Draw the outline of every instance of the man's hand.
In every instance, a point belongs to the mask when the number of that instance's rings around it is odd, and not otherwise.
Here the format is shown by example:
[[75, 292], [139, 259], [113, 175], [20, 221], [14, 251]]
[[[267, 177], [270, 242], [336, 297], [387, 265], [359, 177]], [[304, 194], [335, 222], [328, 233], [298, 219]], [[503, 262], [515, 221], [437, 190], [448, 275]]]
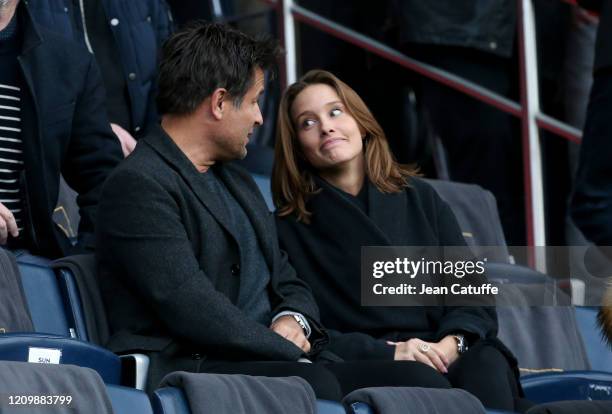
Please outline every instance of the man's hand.
[[288, 340], [292, 342], [306, 353], [310, 352], [311, 346], [302, 328], [291, 315], [284, 315], [274, 321], [270, 327], [273, 331]]
[[18, 237], [19, 233], [17, 225], [14, 217], [11, 211], [7, 208], [0, 202], [0, 245], [6, 245], [9, 234], [14, 237]]
[[[417, 338], [413, 338], [404, 342], [395, 342], [387, 341], [388, 344], [396, 347], [394, 358], [396, 360], [403, 360], [418, 361], [430, 366], [438, 371], [442, 373], [447, 373], [449, 365], [457, 359], [458, 355], [455, 339], [451, 336], [447, 336], [441, 341], [437, 343], [427, 342]], [[446, 339], [449, 338], [453, 341], [454, 351], [450, 348], [450, 342]]]
[[122, 151], [125, 158], [133, 151], [135, 147], [137, 142], [130, 133], [117, 124], [111, 123], [111, 127], [113, 131], [119, 140], [121, 145]]

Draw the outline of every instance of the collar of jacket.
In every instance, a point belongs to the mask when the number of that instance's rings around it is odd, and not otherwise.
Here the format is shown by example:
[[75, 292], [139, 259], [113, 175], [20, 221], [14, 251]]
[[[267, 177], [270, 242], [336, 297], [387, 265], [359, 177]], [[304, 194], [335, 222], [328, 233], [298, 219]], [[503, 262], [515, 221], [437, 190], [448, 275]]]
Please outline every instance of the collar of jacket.
[[21, 54], [24, 55], [34, 48], [40, 45], [43, 40], [38, 28], [29, 11], [28, 1], [22, 1], [18, 4], [16, 12], [18, 16], [20, 28], [23, 30], [23, 41], [21, 50]]
[[[142, 141], [146, 143], [176, 171], [180, 174], [200, 201], [228, 233], [232, 236], [235, 241], [239, 239], [232, 228], [228, 214], [224, 206], [218, 198], [210, 196], [211, 192], [206, 181], [202, 179], [201, 174], [160, 125], [156, 124]], [[250, 190], [250, 188], [237, 181], [234, 176], [228, 169], [238, 168], [220, 163], [213, 167], [218, 176], [245, 211], [257, 236], [259, 243], [272, 275], [274, 275], [273, 264], [275, 233], [270, 232], [267, 221], [272, 219], [263, 200], [256, 200], [260, 195]]]
[[309, 201], [314, 211], [329, 211], [339, 207], [343, 214], [336, 219], [341, 220], [348, 220], [359, 224], [363, 232], [370, 232], [371, 240], [377, 240], [383, 245], [401, 244], [406, 230], [406, 221], [407, 201], [406, 190], [394, 194], [382, 193], [370, 180], [366, 178], [363, 185], [368, 185], [368, 211], [367, 215], [336, 188], [319, 176], [314, 175], [315, 182], [322, 192], [312, 197]]

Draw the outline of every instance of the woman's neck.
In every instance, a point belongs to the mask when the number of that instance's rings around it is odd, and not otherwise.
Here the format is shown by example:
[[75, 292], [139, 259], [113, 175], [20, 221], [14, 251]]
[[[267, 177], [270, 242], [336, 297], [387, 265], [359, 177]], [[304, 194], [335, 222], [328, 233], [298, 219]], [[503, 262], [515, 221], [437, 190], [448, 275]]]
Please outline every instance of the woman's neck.
[[319, 175], [329, 183], [345, 192], [355, 196], [358, 195], [361, 190], [364, 183], [365, 175], [365, 162], [364, 157], [357, 157], [352, 161], [333, 169], [323, 170], [319, 172]]

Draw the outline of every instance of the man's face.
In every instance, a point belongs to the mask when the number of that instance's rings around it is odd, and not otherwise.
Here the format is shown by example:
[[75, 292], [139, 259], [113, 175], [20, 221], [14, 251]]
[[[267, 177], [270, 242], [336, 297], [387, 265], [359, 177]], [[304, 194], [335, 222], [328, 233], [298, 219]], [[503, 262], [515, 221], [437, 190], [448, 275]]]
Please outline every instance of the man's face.
[[218, 159], [225, 161], [237, 159], [243, 159], [247, 153], [246, 146], [255, 128], [263, 123], [262, 115], [259, 106], [259, 99], [264, 90], [264, 72], [258, 68], [255, 71], [251, 87], [246, 93], [239, 107], [232, 102], [228, 102], [225, 110], [227, 111], [222, 120], [223, 123], [219, 137], [216, 141], [218, 152]]

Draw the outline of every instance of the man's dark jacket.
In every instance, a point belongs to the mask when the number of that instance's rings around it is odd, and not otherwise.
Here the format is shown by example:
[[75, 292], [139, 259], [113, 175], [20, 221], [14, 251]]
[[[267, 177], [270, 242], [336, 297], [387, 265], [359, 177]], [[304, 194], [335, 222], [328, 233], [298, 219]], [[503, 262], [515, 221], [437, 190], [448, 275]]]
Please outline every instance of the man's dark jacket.
[[[114, 0], [100, 0], [102, 4], [116, 45], [122, 71], [128, 89], [131, 126], [125, 126], [131, 134], [136, 135], [141, 132], [150, 124], [159, 121], [155, 105], [155, 99], [157, 67], [157, 52], [161, 45], [171, 34], [172, 24], [168, 6], [164, 0], [140, 0], [136, 1]], [[77, 0], [29, 0], [30, 6], [33, 15], [40, 26], [69, 37], [85, 45], [85, 38], [82, 18]], [[111, 20], [116, 21], [116, 25], [110, 24]]]
[[[208, 183], [160, 126], [156, 127], [147, 137], [140, 141], [134, 152], [112, 173], [104, 187], [98, 218], [97, 256], [99, 263], [99, 279], [111, 329], [109, 348], [116, 352], [141, 351], [163, 351], [167, 370], [183, 369], [197, 371], [198, 359], [219, 360], [261, 360], [296, 361], [304, 352], [265, 326], [249, 318], [248, 314], [236, 306], [242, 272], [249, 272], [239, 266], [241, 253], [222, 202], [211, 190]], [[310, 339], [314, 350], [323, 336], [318, 329], [318, 310], [308, 287], [297, 278], [284, 253], [279, 249], [274, 220], [254, 182], [246, 171], [230, 163], [214, 167], [216, 173], [244, 210], [251, 223], [270, 271], [269, 297], [273, 315], [284, 310], [298, 311], [307, 318], [314, 331]], [[173, 361], [188, 355], [196, 355], [192, 365], [173, 365]]]
[[29, 248], [33, 253], [50, 257], [64, 256], [75, 251], [63, 233], [52, 221], [53, 211], [57, 203], [60, 173], [78, 194], [77, 202], [80, 208], [79, 247], [89, 249], [94, 247], [94, 224], [96, 210], [102, 185], [107, 176], [122, 158], [120, 146], [109, 125], [105, 110], [104, 92], [100, 75], [94, 60], [85, 48], [63, 37], [38, 27], [31, 19], [26, 2], [20, 2], [17, 11], [23, 40], [21, 52], [18, 58], [24, 85], [22, 97], [22, 133], [25, 173], [22, 178], [25, 188], [30, 238]]

